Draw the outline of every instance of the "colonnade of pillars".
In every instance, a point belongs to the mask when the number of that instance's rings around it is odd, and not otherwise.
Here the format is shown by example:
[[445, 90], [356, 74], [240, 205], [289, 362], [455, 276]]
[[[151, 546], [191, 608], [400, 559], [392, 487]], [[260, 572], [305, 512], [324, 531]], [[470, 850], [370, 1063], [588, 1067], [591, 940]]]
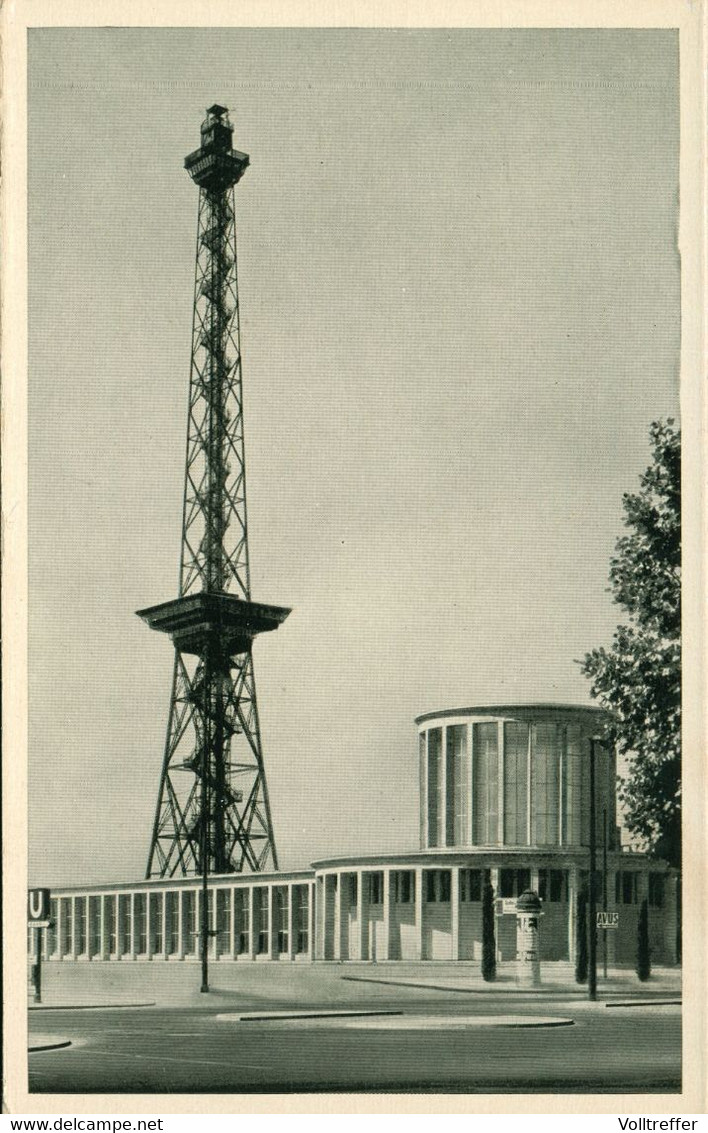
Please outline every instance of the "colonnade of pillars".
[[[43, 958], [47, 960], [124, 960], [147, 959], [178, 960], [198, 956], [202, 890], [197, 885], [193, 888], [157, 889], [58, 895], [51, 900], [51, 927], [42, 931]], [[254, 885], [210, 887], [207, 895], [210, 932], [209, 950], [212, 960], [312, 959], [315, 933], [314, 882], [307, 880]], [[30, 958], [36, 958], [39, 938], [38, 930], [30, 929]]]
[[[236, 885], [213, 885], [209, 890], [210, 957], [214, 960], [381, 960], [468, 959], [476, 957], [480, 943], [482, 881], [488, 876], [496, 897], [515, 897], [526, 887], [544, 896], [544, 919], [541, 926], [542, 957], [574, 961], [579, 897], [588, 875], [578, 864], [561, 869], [521, 868], [511, 858], [489, 867], [439, 863], [369, 867], [325, 870], [309, 877]], [[60, 894], [52, 898], [51, 927], [41, 931], [44, 960], [184, 960], [199, 955], [202, 890], [197, 886]], [[656, 961], [675, 962], [677, 877], [667, 875], [662, 896], [652, 898], [652, 876], [646, 868], [629, 870], [619, 856], [607, 876], [606, 910], [619, 913], [619, 930], [605, 932], [608, 964], [627, 962], [634, 950], [636, 920], [642, 900], [648, 896]], [[497, 919], [499, 959], [509, 959], [502, 950], [514, 948], [511, 917]], [[29, 958], [36, 959], [40, 931], [29, 929]], [[598, 874], [596, 908], [603, 909], [602, 882]]]
[[[542, 925], [542, 950], [548, 958], [575, 961], [578, 900], [588, 881], [587, 872], [576, 865], [557, 870], [530, 867], [518, 870], [511, 862], [474, 871], [459, 865], [426, 867], [334, 870], [318, 873], [316, 894], [317, 914], [316, 958], [325, 960], [470, 959], [481, 946], [481, 884], [472, 889], [469, 874], [489, 877], [495, 897], [518, 897], [524, 887], [544, 896], [544, 921]], [[639, 906], [648, 893], [648, 871], [632, 870], [630, 898], [621, 896], [623, 872], [612, 868], [607, 875], [607, 894], [603, 895], [603, 878], [598, 874], [596, 881], [596, 908], [611, 913], [621, 910], [622, 932], [606, 931], [607, 961], [613, 965], [622, 952], [633, 949], [633, 933]], [[497, 923], [497, 945], [515, 948], [515, 934], [502, 917]], [[653, 917], [667, 921], [666, 940], [671, 940], [672, 900], [667, 891], [664, 910], [654, 909]], [[477, 915], [462, 917], [462, 910], [477, 904]], [[555, 894], [549, 877], [553, 872], [561, 882]], [[520, 881], [508, 892], [508, 881], [512, 873]], [[402, 888], [400, 878], [407, 873], [411, 882]], [[668, 943], [664, 950], [669, 963], [671, 949]], [[400, 924], [405, 926], [405, 944]]]

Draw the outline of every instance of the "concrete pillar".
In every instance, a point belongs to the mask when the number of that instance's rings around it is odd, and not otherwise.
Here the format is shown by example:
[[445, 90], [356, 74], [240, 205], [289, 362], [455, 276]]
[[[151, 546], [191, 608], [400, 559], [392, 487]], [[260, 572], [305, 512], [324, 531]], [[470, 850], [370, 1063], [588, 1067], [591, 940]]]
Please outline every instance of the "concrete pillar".
[[77, 957], [77, 935], [76, 912], [76, 905], [77, 899], [75, 895], [70, 898], [71, 918], [70, 956], [73, 962]]
[[308, 958], [311, 962], [316, 956], [315, 946], [316, 942], [315, 938], [316, 930], [316, 882], [312, 881], [308, 886]]
[[135, 906], [135, 892], [131, 892], [130, 897], [130, 933], [129, 954], [131, 960], [135, 960], [137, 955], [136, 946], [136, 929]]
[[528, 727], [527, 768], [527, 793], [526, 834], [526, 841], [527, 845], [531, 845], [533, 840], [532, 831], [532, 790], [533, 786], [532, 773], [532, 759], [533, 749], [532, 738], [534, 725], [531, 722]]
[[451, 869], [451, 958], [455, 961], [460, 959], [460, 929], [459, 924], [460, 902], [460, 866], [453, 866]]
[[99, 930], [100, 934], [99, 957], [103, 962], [108, 959], [107, 917], [106, 916], [106, 903], [110, 898], [103, 894], [99, 897], [99, 922], [100, 926]]
[[179, 959], [183, 960], [185, 955], [184, 926], [184, 890], [178, 890], [177, 911], [177, 954]]
[[327, 874], [322, 874], [320, 879], [319, 892], [319, 899], [317, 903], [318, 937], [317, 956], [321, 959], [326, 959], [326, 933], [328, 893]]
[[450, 802], [448, 795], [448, 729], [444, 724], [441, 728], [441, 737], [439, 771], [439, 800], [438, 823], [438, 838], [437, 845], [445, 848], [448, 844], [447, 834], [448, 818], [448, 809]]
[[235, 915], [236, 897], [236, 890], [233, 886], [229, 891], [230, 896], [229, 913], [229, 934], [228, 955], [231, 960], [236, 959], [236, 919]]
[[334, 895], [333, 958], [336, 962], [342, 960], [342, 874], [335, 874], [333, 877]]
[[422, 850], [429, 846], [428, 830], [428, 798], [429, 794], [428, 781], [428, 730], [419, 734], [420, 786], [420, 844]]
[[359, 869], [356, 874], [357, 882], [356, 923], [354, 937], [352, 941], [351, 948], [350, 958], [356, 960], [363, 960], [366, 954], [366, 950], [364, 934], [363, 897], [363, 872]]
[[504, 721], [498, 721], [498, 736], [497, 740], [498, 750], [498, 836], [497, 840], [500, 845], [504, 845], [505, 829], [505, 797], [504, 780], [505, 752]]
[[576, 956], [576, 936], [575, 927], [577, 919], [579, 876], [578, 868], [574, 866], [569, 869], [568, 896], [568, 953], [570, 962], [575, 964]]
[[415, 869], [415, 917], [416, 939], [415, 952], [416, 950], [416, 959], [423, 960], [423, 927], [424, 905], [423, 880], [423, 869], [419, 867]]
[[119, 960], [123, 960], [123, 937], [124, 931], [123, 918], [123, 908], [121, 900], [121, 894], [116, 894], [116, 906], [115, 910], [116, 922], [116, 955]]
[[295, 897], [298, 890], [291, 881], [287, 886], [288, 914], [287, 923], [288, 941], [287, 956], [290, 961], [294, 961], [296, 953], [296, 930], [295, 907]]
[[59, 960], [63, 960], [63, 947], [64, 915], [63, 911], [64, 907], [62, 898], [57, 898], [57, 905], [56, 937], [57, 941], [57, 956]]
[[279, 922], [279, 913], [277, 897], [277, 887], [271, 884], [268, 887], [268, 948], [267, 955], [270, 960], [276, 960], [279, 954], [278, 940]]
[[167, 909], [167, 892], [166, 890], [161, 893], [162, 938], [161, 959], [166, 961], [169, 955], [168, 948], [169, 947], [168, 938]]
[[390, 868], [385, 867], [383, 871], [383, 947], [382, 955], [377, 958], [384, 961], [391, 959], [392, 954], [391, 943], [391, 912], [392, 890], [390, 882]]
[[146, 923], [146, 953], [149, 959], [153, 958], [154, 945], [151, 916], [153, 904], [154, 900], [160, 895], [147, 891], [144, 898], [144, 903]]
[[256, 951], [255, 912], [255, 887], [251, 884], [248, 891], [248, 957], [251, 961], [255, 959]]

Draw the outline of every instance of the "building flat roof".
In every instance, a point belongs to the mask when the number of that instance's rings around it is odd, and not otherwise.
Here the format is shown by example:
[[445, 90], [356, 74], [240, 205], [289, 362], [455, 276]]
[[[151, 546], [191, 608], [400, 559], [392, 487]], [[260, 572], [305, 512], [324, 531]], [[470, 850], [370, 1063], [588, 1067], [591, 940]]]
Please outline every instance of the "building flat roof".
[[481, 715], [508, 716], [521, 713], [527, 714], [556, 712], [564, 714], [586, 714], [596, 717], [600, 716], [610, 718], [611, 714], [605, 709], [598, 706], [545, 702], [516, 702], [508, 704], [487, 704], [456, 708], [447, 708], [436, 711], [423, 713], [415, 718], [415, 723], [419, 724], [428, 720], [457, 716], [470, 716]]

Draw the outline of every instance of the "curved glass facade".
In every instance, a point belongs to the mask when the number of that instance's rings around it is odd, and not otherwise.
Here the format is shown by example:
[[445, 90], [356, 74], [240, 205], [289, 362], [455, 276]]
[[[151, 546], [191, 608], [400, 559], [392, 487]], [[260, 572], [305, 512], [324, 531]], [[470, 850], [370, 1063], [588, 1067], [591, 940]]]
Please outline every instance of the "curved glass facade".
[[[554, 706], [543, 708], [531, 706], [493, 709], [482, 708], [431, 714], [420, 719], [421, 848], [501, 845], [548, 847], [588, 845], [589, 838], [590, 784], [590, 741], [602, 731], [603, 716], [600, 710]], [[615, 756], [598, 741], [595, 746], [595, 795], [598, 839], [602, 838], [603, 821], [607, 822], [609, 848], [616, 844]]]

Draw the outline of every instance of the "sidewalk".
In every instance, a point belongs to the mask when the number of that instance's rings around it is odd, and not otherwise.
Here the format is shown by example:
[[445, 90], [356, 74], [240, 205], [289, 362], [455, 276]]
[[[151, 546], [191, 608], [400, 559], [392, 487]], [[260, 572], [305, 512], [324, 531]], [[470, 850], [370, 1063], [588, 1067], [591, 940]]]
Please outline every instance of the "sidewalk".
[[[542, 965], [542, 986], [536, 990], [517, 986], [515, 963], [500, 964], [494, 983], [483, 982], [478, 962], [418, 962], [346, 963], [327, 962], [279, 964], [213, 962], [209, 968], [210, 993], [200, 994], [201, 972], [198, 962], [176, 963], [46, 964], [43, 969], [43, 1005], [31, 1006], [34, 1019], [42, 1012], [63, 1007], [121, 1007], [136, 1006], [222, 1008], [249, 1003], [256, 1007], [280, 1004], [298, 1006], [365, 1006], [393, 998], [405, 1007], [446, 992], [453, 1001], [462, 997], [490, 1001], [522, 995], [525, 1000], [587, 1001], [587, 985], [576, 984], [572, 964], [557, 962]], [[681, 970], [677, 968], [656, 968], [647, 982], [641, 984], [632, 969], [612, 970], [607, 981], [598, 972], [598, 1003], [681, 998]]]

